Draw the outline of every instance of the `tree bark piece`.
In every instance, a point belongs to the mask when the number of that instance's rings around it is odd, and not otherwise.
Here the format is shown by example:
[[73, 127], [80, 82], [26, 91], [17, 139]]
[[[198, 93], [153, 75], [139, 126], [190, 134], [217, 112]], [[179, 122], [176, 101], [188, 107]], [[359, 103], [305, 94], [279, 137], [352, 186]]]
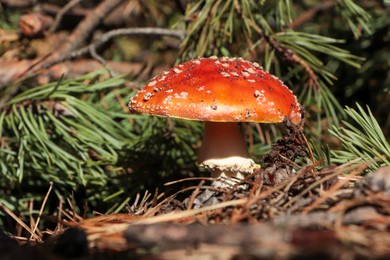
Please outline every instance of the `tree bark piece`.
[[218, 257], [225, 256], [217, 259], [232, 259], [239, 256], [249, 256], [273, 258], [278, 259], [298, 255], [303, 248], [325, 256], [331, 256], [332, 252], [338, 252], [341, 250], [339, 241], [333, 232], [329, 231], [325, 232], [313, 232], [309, 230], [298, 230], [290, 228], [277, 227], [264, 224], [248, 225], [244, 224], [232, 225], [218, 225], [206, 226], [199, 224], [184, 225], [174, 224], [158, 224], [154, 225], [139, 225], [131, 226], [126, 230], [124, 235], [130, 247], [147, 249], [157, 247], [160, 251], [162, 256], [179, 259], [183, 254], [189, 257], [192, 255], [199, 257], [198, 255]]

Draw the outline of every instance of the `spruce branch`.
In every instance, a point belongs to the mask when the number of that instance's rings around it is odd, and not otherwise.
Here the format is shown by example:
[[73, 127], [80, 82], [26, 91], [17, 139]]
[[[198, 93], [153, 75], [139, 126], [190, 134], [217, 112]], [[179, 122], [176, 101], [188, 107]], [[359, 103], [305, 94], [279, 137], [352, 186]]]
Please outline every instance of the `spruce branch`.
[[[116, 96], [112, 94], [108, 103], [113, 104], [109, 109], [103, 109], [100, 97], [106, 93], [114, 92], [124, 81], [119, 78], [114, 78], [101, 82], [95, 79], [105, 71], [103, 71], [88, 74], [77, 80], [65, 80], [24, 90], [8, 102], [2, 109], [0, 115], [0, 170], [4, 178], [0, 178], [0, 186], [5, 187], [12, 187], [16, 185], [30, 186], [36, 189], [52, 181], [55, 183], [55, 193], [60, 196], [69, 193], [80, 185], [87, 187], [104, 187], [109, 181], [109, 175], [114, 175], [121, 170], [120, 166], [116, 169], [108, 167], [116, 163], [119, 151], [123, 145], [133, 139], [134, 135], [122, 121], [126, 122], [130, 116], [124, 112], [118, 113], [121, 109], [119, 102], [115, 102]], [[85, 80], [91, 81], [91, 85], [84, 85]], [[127, 94], [124, 87], [120, 95]]]
[[[193, 145], [201, 137], [200, 124], [196, 122], [187, 123], [172, 121], [169, 125], [165, 119], [150, 117], [146, 118], [141, 116], [129, 114], [122, 106], [123, 100], [135, 90], [122, 85], [126, 82], [121, 77], [99, 80], [107, 73], [104, 69], [73, 80], [63, 79], [57, 82], [31, 88], [20, 86], [21, 92], [5, 104], [0, 113], [0, 168], [3, 178], [0, 178], [0, 186], [5, 187], [21, 186], [28, 190], [39, 190], [50, 182], [54, 182], [53, 191], [58, 197], [68, 196], [74, 191], [85, 190], [85, 197], [93, 204], [103, 201], [111, 206], [103, 211], [117, 212], [123, 209], [136, 193], [151, 186], [162, 185], [168, 176], [181, 175], [196, 169]], [[0, 189], [0, 202], [7, 204], [20, 203], [14, 197], [19, 195], [15, 193], [8, 197]], [[43, 194], [38, 195], [33, 192], [22, 196], [33, 196], [42, 199]], [[13, 205], [16, 209], [22, 205]], [[131, 172], [137, 174], [122, 174]], [[101, 191], [96, 194], [96, 188]]]
[[366, 161], [375, 161], [370, 168], [375, 169], [386, 165], [390, 165], [390, 144], [386, 139], [379, 125], [368, 106], [367, 107], [367, 112], [357, 103], [357, 110], [348, 107], [345, 109], [348, 117], [354, 121], [354, 124], [344, 121], [345, 127], [334, 127], [329, 131], [340, 140], [343, 149], [341, 150], [332, 151], [332, 158], [333, 162], [342, 164], [342, 163], [350, 161], [358, 157]]
[[364, 59], [352, 54], [348, 51], [335, 46], [335, 44], [343, 43], [345, 41], [332, 38], [308, 33], [291, 31], [287, 31], [274, 34], [272, 38], [280, 43], [284, 47], [291, 50], [296, 53], [306, 61], [311, 69], [319, 75], [330, 85], [335, 78], [326, 68], [321, 60], [312, 53], [315, 52], [322, 53], [339, 60], [356, 68], [360, 68], [360, 62], [364, 60]]
[[337, 0], [337, 9], [343, 19], [348, 25], [354, 35], [355, 39], [357, 39], [361, 37], [363, 33], [370, 34], [372, 33], [369, 23], [371, 19], [371, 15], [354, 1], [352, 0]]

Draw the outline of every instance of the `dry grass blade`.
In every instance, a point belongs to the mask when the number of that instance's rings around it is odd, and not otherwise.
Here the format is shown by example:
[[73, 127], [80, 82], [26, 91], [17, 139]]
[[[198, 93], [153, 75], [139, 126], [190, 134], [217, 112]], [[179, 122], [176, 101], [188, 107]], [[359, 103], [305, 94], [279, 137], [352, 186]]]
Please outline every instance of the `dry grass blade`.
[[[178, 194], [180, 194], [190, 190], [193, 190], [198, 188], [198, 186], [192, 186], [190, 187], [184, 188], [180, 190], [174, 194], [166, 198], [162, 201], [153, 207], [147, 210], [147, 212], [143, 215], [146, 217], [154, 216], [160, 209], [163, 205], [169, 204], [169, 202], [176, 198]], [[218, 191], [222, 191], [214, 187], [208, 186], [203, 186], [200, 188], [204, 189], [208, 189]], [[161, 195], [161, 193], [159, 197], [160, 199]]]
[[191, 177], [189, 178], [185, 178], [169, 182], [164, 183], [164, 186], [168, 186], [184, 182], [189, 181], [199, 180], [202, 181], [215, 181], [215, 178], [207, 177]]
[[304, 195], [306, 194], [321, 184], [334, 178], [340, 175], [353, 170], [356, 168], [356, 163], [360, 161], [363, 161], [359, 158], [355, 160], [353, 160], [343, 165], [339, 166], [332, 170], [323, 172], [324, 173], [329, 173], [329, 174], [315, 182], [310, 185], [293, 198], [285, 204], [285, 207], [289, 207], [292, 205]]
[[[43, 202], [38, 215], [37, 220], [34, 227], [33, 231], [34, 235], [36, 231], [38, 226], [44, 209], [48, 198], [51, 192], [53, 186], [53, 182], [51, 180], [50, 185], [50, 186], [46, 195]], [[31, 240], [33, 236], [32, 233], [30, 238]]]
[[203, 186], [204, 182], [205, 181], [201, 181], [198, 186], [194, 191], [191, 196], [188, 204], [187, 208], [189, 211], [192, 207], [196, 197], [199, 193], [201, 186]]
[[[80, 223], [80, 228], [86, 228], [87, 233], [90, 233], [89, 238], [97, 239], [100, 235], [108, 235], [116, 233], [125, 231], [130, 225], [137, 225], [154, 224], [167, 222], [176, 221], [183, 219], [183, 218], [192, 217], [199, 214], [209, 212], [220, 209], [228, 207], [242, 205], [246, 203], [247, 199], [240, 199], [238, 200], [228, 201], [205, 207], [198, 209], [193, 209], [180, 212], [175, 212], [168, 214], [150, 217], [140, 217], [130, 216], [123, 218], [127, 223], [112, 224], [100, 226], [89, 226], [88, 224], [92, 223], [93, 219], [88, 220], [87, 226], [85, 223]], [[104, 216], [103, 218], [98, 217], [97, 222], [103, 223], [105, 221], [110, 219], [113, 220], [120, 221], [123, 216], [123, 214], [119, 215]]]
[[27, 231], [28, 231], [35, 240], [39, 242], [42, 242], [42, 239], [33, 232], [30, 227], [29, 227], [18, 217], [2, 203], [0, 201], [0, 207], [10, 216], [21, 226]]
[[[307, 213], [311, 211], [320, 204], [330, 197], [338, 190], [342, 187], [350, 182], [350, 180], [348, 179], [343, 179], [345, 180], [340, 180], [334, 185], [324, 194], [307, 207], [303, 209], [302, 213], [306, 214]], [[349, 176], [355, 176], [359, 174], [371, 164], [369, 161], [368, 163], [364, 163], [360, 165], [354, 170], [350, 173], [349, 172]]]

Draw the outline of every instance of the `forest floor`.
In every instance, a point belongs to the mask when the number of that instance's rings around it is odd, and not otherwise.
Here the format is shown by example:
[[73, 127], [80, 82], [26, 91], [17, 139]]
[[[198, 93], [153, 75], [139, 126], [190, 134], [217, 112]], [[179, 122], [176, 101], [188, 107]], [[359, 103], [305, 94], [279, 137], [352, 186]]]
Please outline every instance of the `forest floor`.
[[[75, 213], [65, 213], [59, 218], [56, 230], [49, 232], [45, 242], [34, 245], [25, 242], [30, 238], [18, 238], [18, 243], [3, 236], [0, 251], [3, 255], [11, 257], [26, 254], [44, 255], [45, 259], [60, 257], [102, 258], [181, 259], [290, 259], [302, 258], [341, 259], [369, 258], [374, 259], [390, 259], [390, 167], [382, 167], [373, 172], [368, 170], [370, 163], [358, 160], [339, 166], [320, 167], [315, 164], [302, 166], [296, 171], [292, 170], [291, 163], [281, 163], [280, 159], [304, 153], [299, 147], [304, 142], [290, 125], [289, 134], [275, 144], [270, 152], [264, 159], [263, 168], [229, 189], [222, 189], [207, 185], [208, 178], [199, 178], [199, 185], [188, 187], [172, 195], [146, 193], [144, 197], [139, 196], [129, 208], [127, 214], [117, 214], [103, 215], [84, 219]], [[165, 185], [175, 185], [189, 180], [179, 180]]]
[[209, 186], [203, 186], [203, 180], [197, 187], [189, 187], [194, 190], [189, 197], [183, 200], [178, 200], [175, 195], [168, 197], [158, 196], [141, 198], [129, 208], [129, 214], [118, 214], [104, 215], [83, 219], [79, 216], [63, 216], [60, 229], [54, 230], [44, 243], [26, 243], [27, 238], [18, 238], [19, 244], [3, 235], [0, 249], [1, 255], [7, 259], [28, 255], [44, 256], [43, 259], [51, 259], [59, 257], [80, 257], [84, 259], [94, 258], [102, 259], [115, 257], [122, 258], [157, 259], [221, 259], [295, 259], [299, 257], [329, 259], [390, 259], [390, 167], [384, 167], [362, 177], [361, 173], [367, 167], [367, 163], [351, 164], [334, 167], [328, 167], [318, 170], [313, 166], [307, 166], [276, 184], [266, 184], [263, 178], [254, 177], [247, 180], [245, 189], [219, 190]]

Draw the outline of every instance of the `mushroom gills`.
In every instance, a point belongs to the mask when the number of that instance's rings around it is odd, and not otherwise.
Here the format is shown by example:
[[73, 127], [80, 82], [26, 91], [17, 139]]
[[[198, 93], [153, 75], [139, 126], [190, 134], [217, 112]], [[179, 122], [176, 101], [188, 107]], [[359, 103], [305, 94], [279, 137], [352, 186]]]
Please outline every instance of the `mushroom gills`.
[[254, 172], [262, 167], [258, 164], [256, 164], [253, 160], [249, 158], [245, 158], [237, 156], [227, 157], [229, 158], [215, 159], [210, 159], [203, 162], [198, 165], [211, 171], [211, 177], [215, 179], [212, 184], [214, 187], [225, 188], [233, 186], [240, 182], [244, 179], [246, 175], [254, 173]]

